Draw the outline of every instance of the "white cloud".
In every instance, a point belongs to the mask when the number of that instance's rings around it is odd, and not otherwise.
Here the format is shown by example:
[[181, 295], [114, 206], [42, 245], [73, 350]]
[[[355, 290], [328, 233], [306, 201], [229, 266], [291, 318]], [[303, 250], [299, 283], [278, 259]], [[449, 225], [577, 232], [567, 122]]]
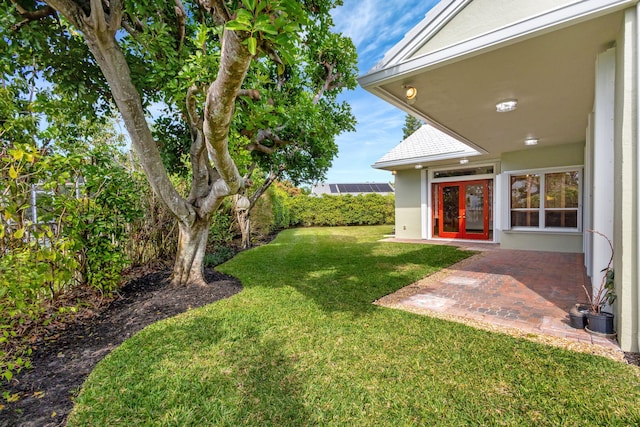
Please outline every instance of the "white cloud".
[[[406, 113], [359, 88], [340, 96], [352, 106], [352, 110], [358, 121], [356, 131], [338, 136], [339, 153], [327, 175], [327, 182], [386, 182], [394, 180], [389, 172], [372, 169], [371, 165], [402, 141], [402, 129]], [[426, 12], [434, 6], [438, 0], [395, 0], [391, 3], [387, 0], [344, 0], [344, 5], [333, 12], [336, 30], [352, 38], [359, 54], [359, 67], [361, 74], [367, 71], [383, 58], [384, 54], [403, 38], [408, 31], [423, 19]]]
[[393, 5], [389, 6], [390, 2], [382, 0], [345, 0], [344, 6], [336, 9], [333, 14], [337, 30], [352, 38], [358, 50], [360, 67], [361, 72], [365, 72], [378, 62], [391, 47], [401, 40], [406, 33], [415, 25], [423, 19], [425, 15], [439, 0], [432, 0], [427, 2], [418, 0], [394, 0]]

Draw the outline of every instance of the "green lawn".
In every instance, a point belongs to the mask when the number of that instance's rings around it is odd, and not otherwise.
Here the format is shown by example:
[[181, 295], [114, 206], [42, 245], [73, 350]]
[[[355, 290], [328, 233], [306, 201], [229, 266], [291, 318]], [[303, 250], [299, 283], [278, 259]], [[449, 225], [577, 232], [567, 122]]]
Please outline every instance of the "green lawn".
[[636, 368], [599, 357], [567, 351], [500, 334], [477, 330], [463, 325], [372, 305], [372, 301], [469, 255], [450, 247], [376, 242], [389, 229], [382, 227], [294, 229], [282, 233], [271, 244], [242, 253], [219, 269], [241, 279], [246, 289], [236, 296], [150, 326], [126, 342], [99, 364], [86, 382], [68, 425], [277, 426], [395, 426], [424, 425], [551, 426], [640, 425], [640, 377]]

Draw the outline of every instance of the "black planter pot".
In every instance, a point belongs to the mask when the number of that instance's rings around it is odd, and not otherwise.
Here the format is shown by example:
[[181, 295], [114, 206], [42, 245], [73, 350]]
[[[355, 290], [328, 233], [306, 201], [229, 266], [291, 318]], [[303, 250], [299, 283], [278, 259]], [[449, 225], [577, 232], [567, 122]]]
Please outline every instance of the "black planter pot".
[[570, 326], [577, 329], [584, 329], [587, 325], [587, 315], [589, 311], [589, 306], [584, 304], [576, 304], [569, 312]]
[[610, 335], [614, 334], [614, 328], [613, 324], [614, 316], [612, 313], [604, 312], [596, 313], [590, 312], [587, 314], [588, 322], [588, 331], [601, 334]]

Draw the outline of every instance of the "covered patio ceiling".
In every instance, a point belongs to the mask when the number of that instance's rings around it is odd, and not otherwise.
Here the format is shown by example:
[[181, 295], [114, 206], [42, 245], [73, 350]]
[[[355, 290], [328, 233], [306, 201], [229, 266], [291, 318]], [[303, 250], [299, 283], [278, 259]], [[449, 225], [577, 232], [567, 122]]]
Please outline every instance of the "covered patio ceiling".
[[[512, 40], [459, 57], [428, 65], [403, 74], [376, 79], [375, 70], [371, 75], [374, 83], [364, 83], [365, 88], [402, 109], [425, 119], [483, 152], [493, 156], [505, 152], [525, 149], [524, 140], [531, 137], [538, 138], [540, 147], [584, 141], [588, 118], [594, 103], [595, 63], [598, 54], [613, 46], [623, 21], [623, 11], [619, 11], [561, 28], [547, 29], [517, 40]], [[496, 113], [496, 103], [506, 99], [518, 99], [516, 111]], [[405, 84], [417, 88], [418, 92], [414, 103], [410, 106], [405, 97]]]

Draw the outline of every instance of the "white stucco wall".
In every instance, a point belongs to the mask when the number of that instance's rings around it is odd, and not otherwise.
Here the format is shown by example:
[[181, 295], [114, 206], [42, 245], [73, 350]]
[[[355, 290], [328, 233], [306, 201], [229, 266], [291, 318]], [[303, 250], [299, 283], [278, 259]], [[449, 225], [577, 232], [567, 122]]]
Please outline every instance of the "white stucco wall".
[[536, 169], [557, 167], [581, 165], [584, 159], [584, 141], [549, 147], [538, 146], [522, 150], [505, 153], [501, 156], [502, 172], [516, 171], [530, 169]]
[[422, 236], [421, 198], [420, 194], [421, 190], [421, 170], [405, 170], [403, 171], [397, 171], [395, 182], [396, 182], [395, 191], [395, 225], [396, 237], [401, 238], [420, 239]]

